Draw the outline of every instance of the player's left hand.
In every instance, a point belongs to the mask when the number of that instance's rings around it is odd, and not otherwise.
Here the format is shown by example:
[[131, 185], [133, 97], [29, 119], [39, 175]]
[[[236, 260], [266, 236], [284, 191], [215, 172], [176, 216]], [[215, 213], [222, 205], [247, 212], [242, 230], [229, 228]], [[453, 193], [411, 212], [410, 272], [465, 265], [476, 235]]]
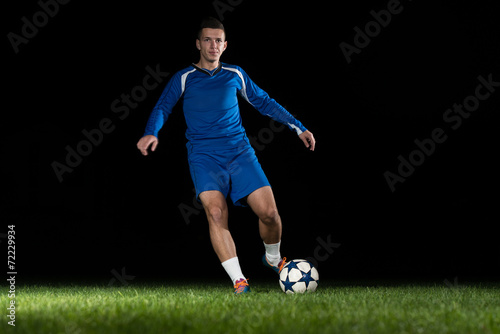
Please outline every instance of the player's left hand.
[[304, 142], [305, 146], [311, 150], [312, 151], [314, 151], [315, 147], [315, 143], [316, 143], [315, 139], [313, 135], [310, 131], [307, 130], [305, 131], [299, 135], [299, 138]]

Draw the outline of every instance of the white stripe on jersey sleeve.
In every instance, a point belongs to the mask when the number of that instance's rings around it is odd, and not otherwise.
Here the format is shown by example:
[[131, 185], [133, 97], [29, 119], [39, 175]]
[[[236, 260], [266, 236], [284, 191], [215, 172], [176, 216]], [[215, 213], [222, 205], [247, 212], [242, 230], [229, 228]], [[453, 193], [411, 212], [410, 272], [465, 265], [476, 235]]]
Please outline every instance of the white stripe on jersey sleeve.
[[234, 68], [226, 67], [221, 67], [225, 70], [228, 70], [237, 73], [240, 78], [242, 82], [242, 88], [240, 92], [243, 98], [249, 103], [253, 106], [254, 105], [250, 102], [246, 93], [246, 86], [242, 73], [238, 70]]
[[195, 69], [192, 70], [185, 73], [181, 76], [181, 96], [184, 93], [186, 80], [187, 80], [187, 76], [191, 73], [195, 72], [197, 70]]

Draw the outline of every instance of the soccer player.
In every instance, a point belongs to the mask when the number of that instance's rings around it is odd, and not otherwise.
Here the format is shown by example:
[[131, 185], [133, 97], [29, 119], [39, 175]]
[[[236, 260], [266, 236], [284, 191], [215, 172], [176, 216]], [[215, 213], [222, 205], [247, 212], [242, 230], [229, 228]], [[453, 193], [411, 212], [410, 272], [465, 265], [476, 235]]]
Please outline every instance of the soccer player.
[[179, 99], [183, 98], [183, 110], [187, 126], [186, 132], [189, 167], [198, 200], [202, 203], [208, 219], [211, 243], [222, 265], [232, 280], [236, 294], [250, 292], [248, 283], [240, 268], [235, 245], [228, 227], [228, 209], [226, 199], [228, 194], [236, 206], [249, 206], [258, 217], [259, 231], [266, 251], [262, 259], [263, 263], [278, 273], [283, 268], [286, 258], [281, 258], [280, 250], [282, 225], [271, 187], [252, 148], [242, 125], [237, 96], [238, 95], [248, 102], [261, 113], [286, 125], [298, 135], [308, 149], [315, 151], [315, 140], [313, 134], [265, 92], [256, 85], [240, 67], [220, 62], [220, 57], [227, 47], [224, 27], [221, 22], [214, 18], [208, 18], [202, 21], [196, 42], [196, 46], [200, 52], [200, 61], [174, 74], [168, 83], [149, 118], [144, 135], [136, 145], [143, 155], [148, 155], [148, 149], [154, 152], [159, 143], [158, 134]]

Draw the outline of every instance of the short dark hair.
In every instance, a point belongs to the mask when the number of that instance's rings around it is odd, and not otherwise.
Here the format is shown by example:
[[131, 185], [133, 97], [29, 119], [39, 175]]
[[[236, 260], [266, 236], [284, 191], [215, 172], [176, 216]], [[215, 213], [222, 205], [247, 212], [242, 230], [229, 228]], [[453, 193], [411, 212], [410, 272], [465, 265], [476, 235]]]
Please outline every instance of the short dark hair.
[[200, 27], [197, 37], [199, 40], [201, 37], [202, 30], [205, 28], [218, 29], [220, 29], [224, 31], [224, 35], [226, 35], [225, 31], [224, 26], [220, 21], [215, 18], [211, 17], [207, 17], [202, 20]]

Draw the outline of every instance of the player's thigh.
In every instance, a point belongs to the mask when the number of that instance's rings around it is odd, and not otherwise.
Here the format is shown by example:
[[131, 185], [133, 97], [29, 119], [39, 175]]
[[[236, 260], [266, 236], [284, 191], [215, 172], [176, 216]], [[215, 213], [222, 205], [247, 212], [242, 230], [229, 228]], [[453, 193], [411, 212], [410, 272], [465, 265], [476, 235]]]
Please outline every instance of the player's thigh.
[[202, 203], [208, 217], [218, 221], [221, 220], [227, 219], [227, 215], [228, 211], [226, 199], [223, 194], [219, 191], [215, 190], [208, 191], [200, 192], [199, 197]]
[[278, 212], [273, 192], [271, 186], [265, 186], [256, 190], [250, 194], [247, 198], [247, 203], [258, 217], [263, 220], [274, 219], [278, 216]]

